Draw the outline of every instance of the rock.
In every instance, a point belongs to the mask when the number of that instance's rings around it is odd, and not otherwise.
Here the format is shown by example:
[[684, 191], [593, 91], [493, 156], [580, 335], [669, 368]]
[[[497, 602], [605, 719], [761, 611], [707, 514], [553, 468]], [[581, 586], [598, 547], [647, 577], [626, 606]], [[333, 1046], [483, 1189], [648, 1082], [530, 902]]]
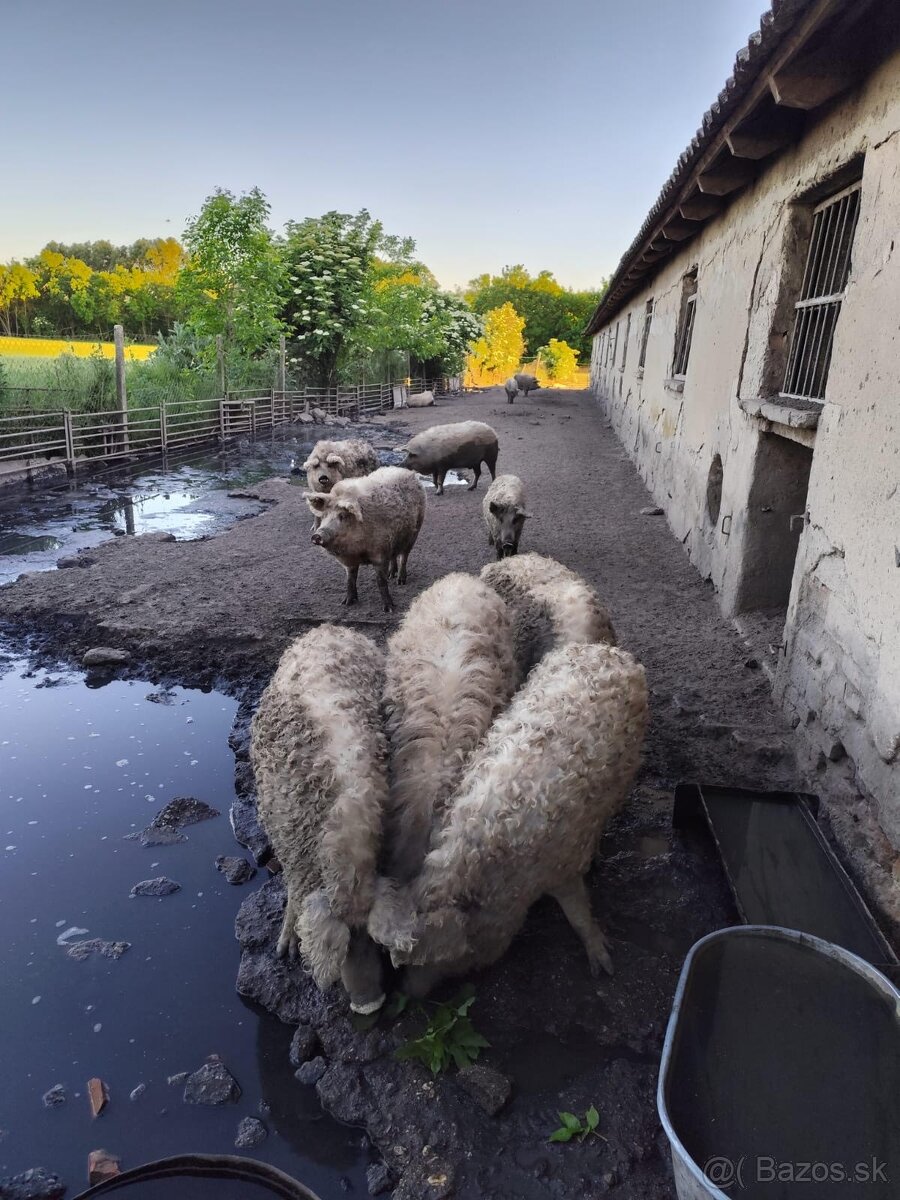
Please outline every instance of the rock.
[[232, 856], [218, 856], [215, 861], [215, 866], [225, 877], [229, 884], [238, 885], [245, 883], [254, 877], [257, 869], [242, 857]]
[[94, 953], [98, 953], [104, 957], [117, 960], [130, 948], [130, 943], [122, 941], [110, 941], [97, 938], [73, 943], [67, 947], [67, 956], [78, 961], [84, 961]]
[[45, 1093], [42, 1098], [42, 1102], [45, 1108], [53, 1108], [65, 1103], [67, 1096], [64, 1086], [61, 1084], [56, 1084]]
[[185, 1082], [188, 1078], [190, 1073], [186, 1071], [174, 1074], [167, 1077], [167, 1084], [171, 1086], [179, 1086]]
[[220, 811], [207, 804], [193, 797], [176, 797], [165, 805], [153, 819], [149, 828], [156, 829], [172, 829], [177, 830], [186, 825], [193, 824], [220, 816]]
[[188, 837], [176, 830], [163, 828], [157, 829], [150, 826], [138, 833], [125, 835], [125, 840], [139, 840], [141, 845], [145, 847], [152, 847], [163, 846], [186, 842]]
[[330, 424], [345, 428], [351, 425], [351, 419], [345, 416], [336, 416], [332, 418]]
[[129, 1097], [130, 1101], [134, 1102], [141, 1098], [146, 1091], [146, 1083], [141, 1082], [130, 1092]]
[[91, 1109], [92, 1117], [96, 1118], [102, 1113], [107, 1106], [109, 1101], [109, 1095], [108, 1088], [104, 1081], [97, 1077], [89, 1079], [87, 1086], [88, 1097]]
[[488, 1115], [495, 1116], [508, 1101], [511, 1093], [511, 1082], [505, 1075], [486, 1065], [475, 1063], [461, 1069], [456, 1078], [458, 1083]]
[[664, 515], [664, 508], [657, 506], [648, 506], [640, 509], [640, 515], [649, 516], [657, 516]]
[[312, 1085], [317, 1084], [327, 1070], [327, 1064], [324, 1058], [317, 1056], [301, 1065], [295, 1072], [295, 1077], [301, 1084], [308, 1085]]
[[315, 423], [324, 424], [328, 422], [328, 414], [323, 410], [319, 408], [312, 408], [311, 414]]
[[250, 851], [257, 865], [264, 865], [271, 854], [271, 847], [267, 836], [259, 822], [255, 800], [245, 796], [236, 798], [230, 809], [230, 821], [236, 841]]
[[0, 1178], [0, 1200], [62, 1200], [67, 1186], [54, 1174], [42, 1168], [33, 1168], [11, 1177]]
[[147, 701], [164, 706], [172, 706], [175, 702], [175, 698], [173, 693], [166, 689], [159, 690], [161, 691], [148, 693], [145, 698]]
[[235, 1141], [235, 1147], [242, 1150], [254, 1148], [259, 1145], [266, 1139], [268, 1132], [265, 1125], [256, 1118], [248, 1116], [243, 1118], [239, 1124]]
[[381, 1163], [371, 1165], [367, 1168], [366, 1175], [369, 1195], [376, 1196], [391, 1190], [394, 1184], [392, 1173], [386, 1165]]
[[181, 884], [162, 876], [142, 881], [133, 886], [129, 893], [131, 897], [144, 896], [158, 897], [171, 895], [181, 889]]
[[297, 418], [297, 422], [304, 424], [312, 424], [315, 420], [311, 413], [303, 412]]
[[99, 1184], [120, 1174], [120, 1159], [105, 1150], [99, 1149], [90, 1152], [88, 1160], [88, 1178], [91, 1186]]
[[110, 647], [95, 647], [88, 650], [82, 657], [82, 665], [86, 667], [109, 666], [118, 666], [126, 664], [131, 661], [131, 654], [127, 651]]
[[184, 1091], [184, 1103], [214, 1106], [237, 1102], [241, 1094], [241, 1090], [237, 1082], [220, 1059], [215, 1055], [209, 1057], [204, 1065], [187, 1078]]
[[301, 1024], [295, 1032], [291, 1042], [289, 1055], [291, 1064], [297, 1067], [315, 1057], [319, 1043], [317, 1033], [309, 1024]]

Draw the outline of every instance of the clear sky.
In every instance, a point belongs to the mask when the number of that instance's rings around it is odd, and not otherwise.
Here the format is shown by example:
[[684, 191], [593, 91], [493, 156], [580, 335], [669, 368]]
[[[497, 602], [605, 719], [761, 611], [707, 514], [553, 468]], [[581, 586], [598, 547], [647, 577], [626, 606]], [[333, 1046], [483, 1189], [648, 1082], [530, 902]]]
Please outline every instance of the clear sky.
[[180, 235], [185, 221], [217, 185], [239, 192], [257, 184], [272, 203], [272, 226], [326, 211], [368, 208], [393, 233], [411, 236], [443, 285], [450, 287], [517, 261], [536, 271], [547, 267], [566, 285], [589, 288], [611, 273], [730, 71], [735, 53], [757, 26], [763, 0], [153, 0], [0, 0], [4, 115], [0, 130], [0, 260], [33, 254], [46, 242]]

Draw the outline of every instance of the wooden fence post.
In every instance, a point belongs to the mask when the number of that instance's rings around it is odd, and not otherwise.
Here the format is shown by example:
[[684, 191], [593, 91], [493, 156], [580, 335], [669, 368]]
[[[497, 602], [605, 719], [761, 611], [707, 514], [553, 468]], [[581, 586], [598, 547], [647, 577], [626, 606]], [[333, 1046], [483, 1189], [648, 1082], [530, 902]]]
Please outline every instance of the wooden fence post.
[[226, 376], [226, 369], [223, 337], [220, 333], [216, 338], [217, 374], [220, 395], [223, 399], [227, 399]]
[[286, 339], [285, 335], [280, 335], [279, 341], [278, 389], [283, 395], [286, 390]]
[[120, 442], [121, 450], [126, 453], [129, 448], [127, 406], [127, 399], [124, 350], [124, 330], [122, 325], [118, 324], [114, 326], [115, 368], [115, 376], [117, 399], [117, 405], [120, 416]]

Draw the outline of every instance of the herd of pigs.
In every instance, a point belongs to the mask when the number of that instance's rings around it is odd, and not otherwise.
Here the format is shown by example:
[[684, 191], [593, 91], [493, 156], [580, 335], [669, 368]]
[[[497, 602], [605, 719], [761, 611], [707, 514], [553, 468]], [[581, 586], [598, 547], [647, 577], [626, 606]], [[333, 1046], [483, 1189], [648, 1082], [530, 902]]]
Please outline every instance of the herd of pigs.
[[403, 467], [378, 467], [373, 447], [360, 440], [318, 442], [305, 465], [314, 541], [335, 556], [347, 570], [346, 604], [356, 603], [358, 567], [373, 564], [386, 612], [393, 608], [387, 578], [406, 583], [407, 561], [426, 513], [425, 493], [416, 473], [431, 474], [439, 496], [448, 470], [473, 469], [475, 490], [483, 462], [493, 477], [483, 504], [484, 522], [497, 557], [476, 576], [454, 571], [417, 596], [384, 650], [348, 625], [322, 624], [287, 647], [253, 720], [251, 746], [260, 815], [282, 868], [287, 899], [277, 952], [302, 959], [321, 989], [342, 980], [354, 1012], [375, 1013], [384, 1002], [384, 958], [403, 970], [402, 991], [421, 997], [441, 980], [489, 964], [505, 953], [536, 899], [552, 894], [585, 947], [591, 971], [613, 970], [604, 934], [591, 909], [584, 878], [607, 820], [624, 802], [637, 769], [649, 711], [644, 669], [617, 645], [610, 616], [589, 584], [558, 561], [532, 553], [517, 554], [526, 512], [524, 485], [516, 475], [495, 475], [499, 439], [490, 425], [468, 420], [429, 428], [408, 441]]

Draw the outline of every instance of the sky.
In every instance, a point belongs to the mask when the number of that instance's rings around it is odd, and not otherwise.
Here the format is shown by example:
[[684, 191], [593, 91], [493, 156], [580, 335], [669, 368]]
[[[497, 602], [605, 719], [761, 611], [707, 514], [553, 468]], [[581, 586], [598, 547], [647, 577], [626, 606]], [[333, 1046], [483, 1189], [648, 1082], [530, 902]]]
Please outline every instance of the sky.
[[334, 209], [349, 212], [365, 207], [393, 233], [415, 238], [420, 256], [448, 289], [513, 263], [551, 271], [567, 287], [594, 288], [614, 270], [758, 21], [764, 0], [154, 0], [0, 0], [5, 112], [0, 129], [0, 261], [35, 254], [46, 242], [176, 236], [214, 188], [261, 188], [272, 205], [272, 227]]

